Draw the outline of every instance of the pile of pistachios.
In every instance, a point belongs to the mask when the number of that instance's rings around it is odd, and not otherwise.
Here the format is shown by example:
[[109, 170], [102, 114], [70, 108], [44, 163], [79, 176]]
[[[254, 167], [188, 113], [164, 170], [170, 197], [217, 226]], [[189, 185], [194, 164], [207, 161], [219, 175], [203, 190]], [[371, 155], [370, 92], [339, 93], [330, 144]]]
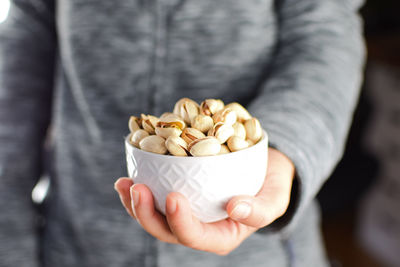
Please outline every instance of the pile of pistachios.
[[166, 112], [159, 117], [143, 114], [139, 117], [131, 116], [129, 122], [129, 128], [131, 132], [128, 138], [130, 144], [145, 151], [161, 154], [168, 154], [176, 156], [209, 156], [238, 151], [249, 147], [255, 144], [261, 139], [263, 132], [259, 121], [255, 118], [241, 105], [235, 102], [225, 105], [222, 100], [216, 99], [206, 99], [200, 105], [194, 101], [188, 98], [183, 98], [176, 103], [172, 112]]

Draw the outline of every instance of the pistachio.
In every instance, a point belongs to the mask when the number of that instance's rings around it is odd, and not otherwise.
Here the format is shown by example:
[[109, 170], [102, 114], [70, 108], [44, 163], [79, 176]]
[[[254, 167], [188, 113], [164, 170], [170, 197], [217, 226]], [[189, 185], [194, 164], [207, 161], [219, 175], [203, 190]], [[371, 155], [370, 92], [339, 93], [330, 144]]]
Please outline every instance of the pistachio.
[[237, 120], [241, 122], [243, 122], [251, 118], [251, 116], [250, 114], [243, 106], [236, 102], [234, 102], [225, 106], [225, 108], [227, 108], [231, 109], [236, 112], [237, 116]]
[[143, 151], [151, 152], [159, 154], [165, 154], [167, 153], [167, 149], [165, 143], [165, 139], [159, 136], [155, 135], [151, 135], [144, 138], [139, 142], [139, 145], [140, 149], [145, 150]]
[[131, 134], [132, 133], [139, 129], [141, 129], [141, 119], [135, 116], [130, 116], [130, 118], [128, 124]]
[[159, 120], [157, 117], [150, 115], [141, 114], [142, 122], [142, 128], [148, 132], [150, 134], [155, 134], [155, 129], [156, 125]]
[[175, 114], [171, 113], [166, 115], [165, 115], [159, 119], [159, 120], [156, 126], [159, 127], [173, 127], [178, 128], [181, 130], [183, 130], [186, 126], [186, 125], [183, 119], [179, 116]]
[[130, 143], [136, 147], [140, 148], [139, 147], [139, 142], [144, 138], [150, 135], [149, 134], [146, 130], [140, 129], [138, 130], [137, 130], [133, 133], [132, 134], [130, 138]]
[[243, 124], [239, 122], [235, 122], [232, 126], [234, 130], [234, 134], [232, 135], [237, 136], [243, 139], [246, 139], [246, 130]]
[[227, 145], [223, 144], [221, 145], [221, 149], [219, 153], [217, 154], [226, 154], [231, 152], [228, 147]]
[[180, 137], [175, 136], [171, 136], [166, 139], [165, 144], [167, 148], [170, 153], [171, 154], [175, 156], [188, 156], [187, 143]]
[[248, 144], [250, 148], [252, 146], [256, 143], [252, 141], [253, 140], [247, 139], [246, 138], [246, 140]]
[[212, 116], [214, 123], [222, 122], [228, 125], [232, 125], [236, 122], [237, 118], [236, 112], [231, 109], [227, 108], [223, 108], [225, 109], [219, 111]]
[[204, 133], [205, 133], [210, 129], [213, 127], [214, 123], [213, 124], [213, 119], [209, 116], [200, 114], [196, 116], [195, 116], [191, 122], [191, 126], [196, 129]]
[[230, 137], [234, 134], [234, 130], [232, 126], [230, 125], [225, 124], [221, 122], [219, 122], [215, 124], [210, 135], [213, 136], [214, 136], [219, 140], [221, 144], [225, 143], [228, 139]]
[[162, 138], [167, 138], [170, 136], [180, 136], [182, 132], [182, 131], [185, 127], [185, 122], [178, 116], [174, 114], [165, 115], [165, 116], [159, 120], [155, 128], [155, 133], [159, 136], [164, 137]]
[[221, 148], [221, 146], [218, 140], [214, 137], [204, 137], [206, 138], [197, 139], [190, 143], [188, 147], [188, 149], [193, 156], [209, 156], [216, 155], [220, 152]]
[[179, 137], [183, 131], [178, 128], [172, 127], [164, 127], [166, 128], [160, 127], [156, 127], [155, 130], [156, 135], [161, 136], [159, 137], [167, 138], [171, 136], [175, 136]]
[[184, 121], [188, 124], [190, 124], [191, 120], [196, 116], [199, 114], [199, 105], [194, 101], [188, 98], [183, 98], [176, 102], [176, 103], [174, 107], [173, 113], [183, 118]]
[[262, 136], [262, 129], [260, 123], [257, 118], [252, 118], [246, 121], [244, 125], [246, 130], [247, 136], [248, 140], [249, 139], [255, 143], [259, 142], [258, 141]]
[[160, 116], [160, 120], [161, 119], [168, 116], [172, 115], [174, 113], [169, 112], [165, 112]]
[[188, 144], [197, 139], [200, 139], [206, 137], [202, 132], [194, 128], [185, 128], [182, 132], [181, 136]]
[[228, 139], [227, 144], [229, 148], [232, 152], [238, 151], [246, 148], [250, 146], [249, 145], [247, 141], [237, 136], [233, 136]]
[[127, 138], [128, 142], [134, 146], [150, 152], [165, 154], [169, 152], [170, 155], [181, 156], [205, 156], [223, 154], [243, 149], [253, 145], [261, 139], [263, 132], [259, 121], [255, 118], [251, 117], [250, 113], [241, 105], [236, 102], [225, 105], [221, 99], [206, 99], [199, 105], [194, 101], [188, 98], [181, 98], [175, 105], [172, 113], [168, 112], [163, 113], [159, 118], [151, 115], [141, 114], [140, 117], [131, 116], [128, 125], [131, 132]]
[[221, 110], [224, 108], [224, 104], [222, 100], [216, 99], [205, 99], [200, 105], [200, 113], [204, 115], [211, 116], [213, 115], [220, 110]]

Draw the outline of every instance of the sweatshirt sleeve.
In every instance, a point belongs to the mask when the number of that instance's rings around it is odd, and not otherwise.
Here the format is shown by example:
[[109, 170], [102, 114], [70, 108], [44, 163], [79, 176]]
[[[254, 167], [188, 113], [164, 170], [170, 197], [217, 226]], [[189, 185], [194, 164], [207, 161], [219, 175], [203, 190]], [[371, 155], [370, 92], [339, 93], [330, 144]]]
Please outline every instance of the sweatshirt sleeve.
[[289, 231], [310, 203], [341, 157], [344, 149], [345, 141], [359, 93], [365, 57], [365, 50], [362, 35], [362, 25], [358, 12], [362, 0], [277, 0], [276, 10], [278, 15], [279, 28], [276, 55], [271, 65], [269, 74], [257, 98], [250, 103], [249, 110], [252, 114], [260, 119], [261, 123], [268, 133], [271, 145], [285, 154], [294, 162], [297, 174], [289, 208], [285, 215], [267, 228], [277, 230]]
[[4, 267], [13, 266], [38, 266], [38, 239], [36, 225], [37, 220], [34, 207], [31, 198], [31, 192], [41, 173], [41, 166], [42, 148], [50, 118], [52, 90], [53, 86], [54, 62], [56, 47], [56, 40], [54, 26], [53, 3], [46, 0], [16, 0], [11, 2], [10, 11], [6, 20], [0, 24], [0, 214], [0, 265]]

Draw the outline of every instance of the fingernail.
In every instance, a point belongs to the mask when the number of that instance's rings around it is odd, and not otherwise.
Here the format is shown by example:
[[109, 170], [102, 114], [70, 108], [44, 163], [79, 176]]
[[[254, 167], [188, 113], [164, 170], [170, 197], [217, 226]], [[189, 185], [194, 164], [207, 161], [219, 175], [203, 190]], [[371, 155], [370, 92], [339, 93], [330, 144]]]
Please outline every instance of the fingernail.
[[118, 193], [119, 191], [117, 190], [117, 186], [116, 185], [118, 181], [117, 180], [114, 184], [114, 188]]
[[134, 187], [133, 185], [130, 189], [132, 201], [135, 207], [136, 206], [139, 204], [140, 198], [140, 193], [134, 189]]
[[174, 214], [177, 208], [177, 204], [175, 200], [173, 200], [173, 199], [169, 201], [169, 205], [166, 205], [166, 209], [167, 213], [172, 215], [173, 214]]
[[251, 206], [249, 203], [245, 202], [239, 202], [232, 211], [230, 215], [233, 219], [243, 219], [247, 218], [250, 215], [251, 211]]

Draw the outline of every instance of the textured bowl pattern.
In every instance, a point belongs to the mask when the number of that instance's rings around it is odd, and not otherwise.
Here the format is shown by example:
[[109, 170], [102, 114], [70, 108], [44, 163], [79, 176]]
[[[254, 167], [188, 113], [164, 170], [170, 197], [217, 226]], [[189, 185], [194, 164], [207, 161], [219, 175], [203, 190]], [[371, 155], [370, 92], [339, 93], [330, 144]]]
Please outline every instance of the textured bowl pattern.
[[264, 132], [264, 137], [259, 143], [247, 149], [227, 154], [203, 157], [180, 157], [150, 153], [136, 148], [125, 139], [128, 174], [135, 183], [143, 183], [149, 187], [154, 196], [156, 208], [165, 214], [165, 201], [167, 194], [174, 191], [182, 193], [190, 202], [194, 215], [204, 222], [213, 222], [223, 219], [228, 216], [225, 210], [225, 205], [230, 198], [237, 195], [254, 195], [260, 190], [266, 175], [268, 155], [268, 136]]

